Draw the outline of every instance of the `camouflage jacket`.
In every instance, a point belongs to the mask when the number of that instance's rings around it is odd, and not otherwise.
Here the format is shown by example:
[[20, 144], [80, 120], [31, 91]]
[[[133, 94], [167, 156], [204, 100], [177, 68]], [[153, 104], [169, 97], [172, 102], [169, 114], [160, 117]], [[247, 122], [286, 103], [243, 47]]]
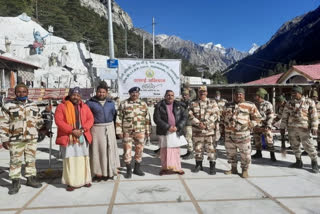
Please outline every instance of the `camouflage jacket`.
[[274, 117], [274, 113], [272, 104], [268, 101], [264, 100], [264, 101], [260, 103], [256, 103], [256, 105], [261, 116], [261, 125], [263, 128], [267, 128], [271, 129], [272, 127]]
[[274, 120], [274, 122], [279, 122], [277, 121], [281, 120], [284, 108], [286, 104], [286, 100], [284, 103], [285, 104], [279, 104], [276, 109], [276, 116]]
[[[318, 115], [318, 119], [320, 120], [320, 102], [318, 101], [314, 104], [316, 104], [316, 107]], [[320, 126], [320, 121], [319, 124]]]
[[40, 110], [34, 102], [27, 100], [26, 103], [15, 100], [5, 104], [2, 108], [4, 118], [1, 122], [0, 129], [0, 135], [2, 142], [9, 141], [22, 141], [38, 139], [38, 130], [43, 126], [44, 122], [41, 115]]
[[254, 127], [260, 126], [261, 122], [261, 116], [255, 104], [247, 101], [246, 101], [239, 103], [231, 102], [226, 104], [223, 110], [221, 120], [225, 128], [225, 133], [228, 134], [233, 135], [235, 140], [236, 139], [240, 140], [250, 136], [250, 133]]
[[[190, 99], [188, 100], [181, 100], [181, 104], [187, 111], [188, 112], [189, 112], [191, 104], [191, 100]], [[188, 114], [188, 119], [186, 125], [187, 126], [192, 126], [192, 120], [191, 122], [190, 118]]]
[[[207, 97], [205, 101], [198, 100], [193, 102], [192, 101], [189, 111], [189, 119], [191, 120], [192, 126], [192, 130], [193, 134], [198, 135], [207, 135], [205, 136], [213, 135], [215, 134], [214, 129], [215, 131], [215, 123], [219, 118], [219, 108], [217, 104], [214, 100], [209, 100]], [[206, 129], [202, 130], [199, 126], [201, 121], [206, 127]]]
[[216, 102], [219, 108], [220, 115], [221, 115], [224, 108], [224, 107], [228, 101], [226, 99], [222, 99], [218, 100], [215, 99]]
[[116, 134], [121, 134], [135, 132], [143, 132], [149, 135], [151, 132], [150, 127], [151, 129], [151, 123], [150, 116], [148, 110], [147, 103], [139, 99], [135, 101], [130, 101], [132, 100], [128, 99], [120, 103], [117, 113], [116, 124]]
[[282, 119], [280, 127], [281, 129], [298, 127], [297, 128], [311, 129], [316, 130], [318, 129], [319, 118], [318, 120], [318, 115], [315, 103], [313, 100], [308, 98], [302, 97], [300, 100], [292, 99], [288, 101], [285, 107], [282, 115]]

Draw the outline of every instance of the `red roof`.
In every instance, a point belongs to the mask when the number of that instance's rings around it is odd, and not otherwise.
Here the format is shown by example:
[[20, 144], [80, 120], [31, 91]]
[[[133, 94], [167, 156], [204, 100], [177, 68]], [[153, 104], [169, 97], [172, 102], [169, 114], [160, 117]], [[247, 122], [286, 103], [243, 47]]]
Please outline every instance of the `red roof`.
[[21, 64], [26, 65], [33, 68], [40, 68], [39, 66], [31, 64], [27, 62], [21, 61], [23, 60], [18, 60], [13, 58], [5, 57], [7, 56], [0, 55], [0, 59], [7, 60], [5, 61], [13, 62]]
[[320, 64], [315, 64], [311, 65], [296, 65], [294, 66], [286, 72], [278, 79], [277, 83], [282, 82], [288, 77], [288, 75], [294, 71], [295, 71], [306, 77], [307, 79], [312, 80], [320, 80]]
[[264, 85], [271, 84], [277, 84], [277, 82], [280, 77], [283, 73], [279, 73], [281, 74], [278, 74], [264, 78], [253, 81], [252, 81], [245, 84], [254, 85], [261, 85], [266, 84]]
[[309, 79], [316, 80], [320, 79], [320, 64], [315, 64], [313, 65], [299, 65], [293, 66], [293, 68], [302, 72], [308, 76], [311, 78]]

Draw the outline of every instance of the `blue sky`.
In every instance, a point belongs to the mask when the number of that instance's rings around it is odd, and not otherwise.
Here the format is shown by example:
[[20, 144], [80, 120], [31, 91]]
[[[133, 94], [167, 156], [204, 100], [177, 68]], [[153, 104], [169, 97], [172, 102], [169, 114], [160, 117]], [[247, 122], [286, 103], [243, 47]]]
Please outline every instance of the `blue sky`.
[[315, 9], [320, 5], [320, 0], [199, 0], [195, 1], [187, 0], [116, 0], [117, 3], [129, 14], [133, 21], [134, 26], [142, 28], [149, 32], [152, 32], [152, 17], [154, 16], [157, 24], [155, 30], [156, 34], [176, 35], [185, 40], [190, 40], [197, 43], [205, 43], [212, 42], [215, 44], [222, 44], [225, 48], [232, 47], [242, 51], [248, 51], [254, 42], [261, 46], [267, 42], [283, 23], [290, 20], [295, 17]]

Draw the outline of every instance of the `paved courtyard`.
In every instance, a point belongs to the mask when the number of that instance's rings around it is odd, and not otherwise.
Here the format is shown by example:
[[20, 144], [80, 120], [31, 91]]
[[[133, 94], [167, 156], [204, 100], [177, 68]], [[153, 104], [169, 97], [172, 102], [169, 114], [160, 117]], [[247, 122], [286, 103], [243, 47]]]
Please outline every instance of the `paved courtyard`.
[[[10, 184], [8, 177], [9, 152], [5, 149], [0, 150], [0, 214], [12, 214], [16, 213], [29, 214], [68, 214], [133, 213], [148, 213], [157, 214], [182, 213], [186, 214], [191, 213], [255, 213], [320, 213], [320, 175], [311, 173], [310, 158], [303, 156], [305, 169], [293, 169], [286, 167], [295, 160], [292, 151], [288, 150], [285, 158], [279, 151], [279, 142], [277, 142], [277, 163], [272, 163], [269, 159], [269, 152], [263, 152], [264, 159], [253, 162], [249, 171], [250, 178], [244, 179], [237, 175], [224, 175], [223, 171], [229, 169], [227, 162], [223, 145], [219, 145], [218, 149], [219, 157], [217, 161], [217, 174], [213, 176], [208, 175], [209, 161], [204, 161], [204, 170], [196, 174], [191, 172], [194, 166], [194, 160], [183, 161], [182, 166], [185, 171], [185, 176], [173, 175], [159, 176], [160, 162], [159, 158], [154, 157], [152, 150], [157, 149], [156, 145], [145, 146], [142, 169], [147, 173], [144, 177], [134, 176], [129, 180], [124, 178], [125, 168], [121, 169], [119, 176], [113, 180], [103, 181], [99, 183], [93, 183], [91, 188], [81, 188], [71, 192], [65, 191], [65, 186], [61, 184], [57, 174], [62, 168], [62, 161], [56, 159], [58, 152], [58, 147], [54, 145], [51, 175], [53, 179], [41, 179], [43, 187], [39, 189], [34, 189], [24, 185], [26, 180], [22, 180], [22, 186], [18, 194], [11, 196], [7, 194]], [[38, 144], [37, 161], [38, 172], [45, 171], [48, 166], [48, 156], [49, 138]], [[187, 149], [181, 149], [181, 153], [185, 153]], [[239, 173], [242, 170], [238, 166]], [[119, 150], [122, 155], [122, 149]]]

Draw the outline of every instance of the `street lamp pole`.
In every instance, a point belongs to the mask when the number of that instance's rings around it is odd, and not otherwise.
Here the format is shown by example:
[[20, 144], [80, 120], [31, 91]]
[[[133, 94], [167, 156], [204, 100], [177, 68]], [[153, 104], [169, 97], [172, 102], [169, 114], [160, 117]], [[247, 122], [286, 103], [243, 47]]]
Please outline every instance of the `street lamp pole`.
[[109, 51], [110, 59], [114, 59], [114, 44], [113, 35], [112, 14], [111, 4], [111, 0], [108, 0], [108, 21], [109, 43]]

